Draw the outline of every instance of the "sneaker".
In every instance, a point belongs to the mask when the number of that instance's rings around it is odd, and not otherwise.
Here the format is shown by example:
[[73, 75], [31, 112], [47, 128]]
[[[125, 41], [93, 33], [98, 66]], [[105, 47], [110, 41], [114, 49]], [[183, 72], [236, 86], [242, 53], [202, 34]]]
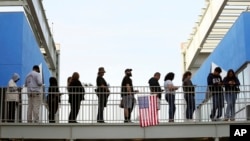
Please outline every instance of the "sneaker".
[[97, 121], [97, 123], [106, 123], [104, 121], [100, 120], [101, 121]]
[[235, 118], [231, 118], [230, 121], [235, 121]]
[[222, 121], [230, 121], [228, 120], [230, 119], [226, 118]]
[[174, 119], [169, 119], [169, 122], [174, 122]]

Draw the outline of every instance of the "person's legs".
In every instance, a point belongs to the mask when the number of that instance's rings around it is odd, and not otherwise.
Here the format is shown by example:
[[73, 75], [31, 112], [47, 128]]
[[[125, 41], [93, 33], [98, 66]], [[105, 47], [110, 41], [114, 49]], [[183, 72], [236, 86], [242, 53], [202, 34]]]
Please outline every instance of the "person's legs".
[[191, 110], [190, 106], [191, 108], [190, 99], [190, 95], [186, 94], [185, 93], [184, 97], [186, 101], [186, 119], [190, 119], [190, 111], [191, 113], [190, 109]]
[[232, 101], [231, 114], [230, 120], [233, 121], [235, 120], [235, 105], [237, 97], [237, 95], [238, 94], [234, 93], [232, 95]]
[[100, 123], [104, 122], [103, 114], [104, 108], [104, 104], [105, 100], [104, 102], [105, 98], [104, 100], [104, 95], [99, 95], [98, 100], [98, 111], [97, 118], [97, 122], [102, 122]]
[[47, 100], [48, 108], [49, 114], [48, 112], [49, 119], [49, 123], [53, 123], [53, 115], [52, 117], [53, 113], [53, 107], [52, 100], [50, 99]]
[[193, 119], [193, 114], [195, 110], [195, 95], [191, 95], [190, 104], [191, 105], [190, 110], [191, 111], [190, 114], [190, 118]]
[[70, 107], [69, 121], [69, 123], [72, 123], [73, 121], [73, 116], [74, 106], [72, 106], [76, 104], [72, 101], [69, 101]]
[[31, 123], [32, 122], [32, 118], [33, 104], [33, 98], [34, 98], [32, 94], [29, 94], [28, 97], [28, 104], [27, 115], [27, 119], [28, 123]]
[[225, 120], [226, 122], [229, 118], [230, 108], [231, 104], [230, 99], [230, 94], [229, 93], [225, 93], [225, 98], [227, 105], [225, 115]]
[[34, 102], [33, 100], [33, 112], [34, 120], [37, 124], [39, 121], [39, 116], [40, 108], [42, 100], [41, 98], [41, 94], [35, 94], [35, 96], [33, 98]]
[[210, 116], [210, 118], [213, 122], [215, 120], [215, 116], [217, 108], [217, 94], [213, 94], [212, 99], [213, 103], [212, 104], [212, 108]]
[[223, 94], [218, 94], [218, 99], [217, 97], [218, 101], [217, 99], [217, 107], [218, 105], [217, 109], [218, 107], [218, 112], [217, 119], [221, 119], [220, 118], [222, 115], [223, 110], [224, 102]]
[[172, 122], [174, 121], [175, 107], [175, 95], [171, 94], [166, 94], [166, 99], [169, 104], [169, 121]]
[[76, 123], [77, 116], [79, 112], [81, 104], [81, 100], [79, 100], [76, 102], [75, 109], [75, 113], [73, 115], [73, 119]]
[[133, 96], [128, 95], [127, 96], [123, 96], [124, 104], [124, 122], [129, 122], [129, 118], [130, 118], [133, 105], [133, 104], [132, 100], [134, 100], [130, 98]]
[[12, 101], [8, 101], [7, 104], [7, 114], [8, 112], [7, 117], [7, 121], [10, 122], [14, 122], [15, 120], [15, 112], [16, 102]]

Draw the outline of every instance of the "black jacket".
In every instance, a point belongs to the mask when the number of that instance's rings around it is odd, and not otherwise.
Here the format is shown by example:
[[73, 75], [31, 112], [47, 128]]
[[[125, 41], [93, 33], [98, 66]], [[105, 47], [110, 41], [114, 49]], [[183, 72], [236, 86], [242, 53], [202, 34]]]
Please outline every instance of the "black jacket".
[[84, 88], [79, 80], [72, 80], [70, 84], [68, 89], [69, 93], [69, 100], [70, 104], [73, 100], [73, 102], [75, 101], [79, 101], [80, 99], [80, 101], [85, 99], [84, 97], [85, 93], [85, 89]]

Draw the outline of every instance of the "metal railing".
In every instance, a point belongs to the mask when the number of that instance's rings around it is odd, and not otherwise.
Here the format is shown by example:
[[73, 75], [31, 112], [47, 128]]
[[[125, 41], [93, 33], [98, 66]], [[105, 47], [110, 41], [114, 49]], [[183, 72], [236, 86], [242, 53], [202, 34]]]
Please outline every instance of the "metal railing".
[[[175, 91], [175, 100], [176, 110], [174, 116], [174, 122], [210, 122], [212, 121], [210, 117], [212, 106], [213, 108], [212, 95], [209, 91], [207, 86], [195, 86], [195, 104], [194, 111], [191, 119], [187, 119], [186, 112], [187, 103], [185, 99], [185, 94], [182, 87]], [[39, 112], [39, 123], [48, 123], [53, 122], [58, 123], [69, 123], [69, 116], [73, 105], [77, 109], [77, 99], [74, 99], [69, 102], [69, 95], [67, 87], [59, 87], [60, 95], [56, 100], [48, 100], [48, 95], [56, 95], [59, 93], [48, 93], [48, 88], [44, 88], [44, 92], [39, 95], [41, 102]], [[19, 102], [8, 101], [6, 98], [6, 88], [1, 88], [0, 95], [0, 122], [30, 123], [27, 118], [29, 99], [26, 88], [22, 88], [22, 89], [18, 94], [19, 98]], [[97, 123], [98, 103], [98, 99], [97, 95], [95, 91], [96, 87], [84, 87], [85, 91], [84, 96], [85, 100], [80, 100], [80, 106], [79, 111], [76, 118], [77, 123]], [[104, 109], [103, 115], [105, 123], [124, 123], [124, 108], [120, 108], [121, 94], [121, 87], [117, 87], [109, 87], [110, 92], [107, 101], [107, 105]], [[237, 99], [235, 105], [235, 114], [234, 121], [250, 120], [250, 86], [240, 86], [241, 91], [237, 94]], [[152, 94], [148, 86], [134, 86], [134, 90], [140, 91], [134, 95], [136, 101], [131, 115], [131, 121], [135, 123], [139, 123], [139, 108], [137, 100], [139, 96], [143, 96]], [[169, 122], [169, 102], [165, 101], [165, 96], [166, 92], [162, 91], [162, 96], [160, 100], [160, 110], [158, 111], [159, 123], [165, 123]], [[220, 119], [222, 120], [225, 118], [224, 116], [227, 106], [226, 100], [223, 100], [224, 107], [222, 107], [222, 115]], [[224, 98], [226, 94], [224, 90], [223, 96]], [[84, 93], [78, 93], [75, 95], [81, 95]], [[52, 108], [48, 108], [52, 106]], [[31, 122], [35, 122], [34, 120]]]

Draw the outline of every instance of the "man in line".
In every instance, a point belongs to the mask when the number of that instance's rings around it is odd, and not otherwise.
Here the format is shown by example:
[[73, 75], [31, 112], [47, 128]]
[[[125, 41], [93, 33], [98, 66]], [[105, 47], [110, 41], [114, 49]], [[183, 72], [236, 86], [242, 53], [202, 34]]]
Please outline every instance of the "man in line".
[[28, 104], [27, 119], [30, 124], [32, 121], [32, 113], [34, 118], [33, 122], [37, 123], [39, 122], [39, 115], [40, 107], [42, 100], [41, 94], [42, 90], [43, 83], [42, 82], [42, 78], [40, 74], [40, 71], [39, 66], [35, 65], [34, 67], [33, 65], [33, 70], [26, 76], [25, 85], [27, 87], [28, 99]]
[[150, 78], [148, 82], [150, 87], [151, 94], [157, 94], [157, 99], [158, 97], [157, 102], [157, 110], [160, 110], [160, 106], [161, 96], [162, 90], [158, 81], [160, 78], [161, 74], [158, 72], [156, 72], [152, 78]]
[[124, 112], [124, 123], [128, 123], [130, 122], [131, 124], [131, 113], [133, 109], [134, 101], [135, 97], [134, 99], [134, 94], [138, 92], [139, 91], [134, 91], [133, 87], [132, 80], [130, 77], [132, 76], [132, 72], [131, 74], [132, 69], [126, 69], [125, 71], [125, 75], [122, 81], [121, 95], [123, 100]]
[[[213, 105], [212, 110], [210, 115], [210, 119], [213, 121], [218, 121], [222, 115], [222, 109], [224, 106], [223, 88], [222, 87], [223, 83], [220, 74], [222, 71], [220, 67], [216, 67], [214, 70], [214, 72], [209, 74], [207, 78], [207, 83], [210, 91], [212, 95], [212, 99]], [[216, 110], [217, 112], [217, 117], [216, 114]]]
[[104, 67], [100, 67], [98, 70], [98, 75], [96, 81], [97, 87], [96, 91], [98, 98], [98, 107], [97, 122], [100, 123], [105, 123], [104, 120], [103, 113], [104, 109], [107, 105], [108, 98], [110, 93], [107, 83], [103, 77], [105, 72]]

